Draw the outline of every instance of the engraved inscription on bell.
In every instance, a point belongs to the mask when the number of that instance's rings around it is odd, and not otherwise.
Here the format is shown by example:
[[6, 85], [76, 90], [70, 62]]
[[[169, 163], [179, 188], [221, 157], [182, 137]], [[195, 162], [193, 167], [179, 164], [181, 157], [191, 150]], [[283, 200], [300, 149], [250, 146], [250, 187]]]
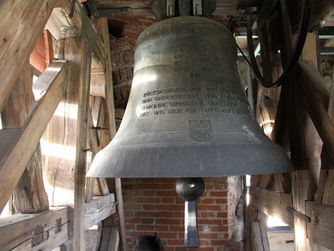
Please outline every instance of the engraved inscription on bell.
[[141, 112], [139, 116], [141, 118], [147, 118], [151, 116], [156, 116], [172, 114], [195, 113], [215, 113], [238, 114], [247, 114], [248, 111], [246, 102], [244, 97], [235, 91], [222, 88], [198, 88], [173, 88], [157, 90], [144, 93], [140, 110]]

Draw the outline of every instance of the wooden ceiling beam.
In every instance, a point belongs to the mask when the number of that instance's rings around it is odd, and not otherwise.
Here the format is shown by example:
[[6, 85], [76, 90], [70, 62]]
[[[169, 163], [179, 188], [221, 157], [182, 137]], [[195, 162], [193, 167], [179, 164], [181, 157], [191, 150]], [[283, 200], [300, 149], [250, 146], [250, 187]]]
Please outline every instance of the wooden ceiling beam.
[[[154, 16], [151, 7], [154, 1], [155, 0], [145, 0], [141, 1], [135, 0], [96, 0], [96, 4], [97, 8], [101, 10], [106, 9], [106, 11], [104, 11], [104, 15], [107, 15], [107, 9], [110, 9], [110, 15], [114, 11], [111, 9], [116, 9], [128, 7], [132, 10], [126, 15], [131, 15], [135, 16], [137, 15], [142, 16], [140, 15], [147, 16]], [[257, 0], [216, 0], [216, 11], [212, 14], [216, 16], [229, 15], [242, 15], [242, 13], [238, 11], [238, 5], [240, 4], [244, 6], [256, 5], [260, 2]]]

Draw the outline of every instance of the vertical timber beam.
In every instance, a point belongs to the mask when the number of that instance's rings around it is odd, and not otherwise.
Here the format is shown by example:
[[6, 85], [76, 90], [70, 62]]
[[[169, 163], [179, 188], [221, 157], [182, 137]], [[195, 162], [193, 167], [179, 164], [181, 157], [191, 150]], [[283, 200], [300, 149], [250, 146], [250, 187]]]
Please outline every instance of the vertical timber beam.
[[[306, 201], [313, 200], [314, 193], [316, 188], [320, 170], [320, 159], [321, 141], [317, 132], [309, 116], [306, 112], [305, 99], [298, 103], [303, 107], [302, 112], [304, 114], [297, 114], [299, 118], [299, 135], [301, 142], [299, 143], [305, 146], [299, 157], [298, 155], [296, 161], [302, 165], [296, 169], [303, 169], [301, 170], [296, 170], [292, 175], [292, 184], [293, 206], [295, 210], [303, 214], [306, 214]], [[298, 251], [325, 250], [325, 249], [310, 241], [307, 236], [307, 225], [305, 221], [295, 216], [294, 219], [295, 241], [295, 250]], [[306, 40], [304, 49], [301, 58], [304, 60], [312, 61], [314, 65], [318, 65], [317, 49], [316, 42], [317, 37], [316, 34], [310, 33]], [[298, 82], [299, 77], [297, 76], [295, 78]], [[296, 135], [290, 135], [290, 137], [294, 137]], [[302, 97], [297, 96], [298, 100]], [[297, 87], [294, 91], [297, 92]]]
[[[105, 96], [107, 109], [109, 117], [109, 126], [111, 138], [113, 138], [116, 133], [115, 113], [114, 102], [113, 87], [112, 74], [111, 57], [109, 36], [108, 27], [108, 23], [107, 18], [100, 18], [97, 23], [97, 27], [102, 37], [104, 43], [105, 63], [105, 76], [106, 80], [105, 89]], [[128, 250], [127, 249], [127, 245], [125, 227], [125, 222], [123, 206], [123, 200], [121, 182], [121, 178], [116, 178], [115, 180], [116, 194], [118, 202], [118, 212], [120, 220], [121, 234], [122, 246], [124, 251]]]
[[[4, 0], [0, 2], [0, 14], [1, 18], [0, 27], [0, 90], [0, 111], [2, 110], [18, 77], [18, 73], [22, 70], [30, 55], [37, 41], [45, 26], [53, 8], [58, 0], [37, 0], [33, 1], [19, 0], [14, 1], [10, 0]], [[12, 17], [14, 13], [16, 17]]]
[[80, 62], [80, 71], [78, 77], [79, 91], [78, 104], [77, 127], [76, 150], [76, 156], [74, 176], [74, 229], [73, 246], [75, 251], [85, 250], [85, 229], [84, 225], [85, 221], [85, 191], [87, 143], [87, 135], [88, 128], [87, 126], [89, 110], [89, 92], [90, 78], [91, 58], [91, 54], [85, 41], [81, 40], [78, 45], [81, 49]]

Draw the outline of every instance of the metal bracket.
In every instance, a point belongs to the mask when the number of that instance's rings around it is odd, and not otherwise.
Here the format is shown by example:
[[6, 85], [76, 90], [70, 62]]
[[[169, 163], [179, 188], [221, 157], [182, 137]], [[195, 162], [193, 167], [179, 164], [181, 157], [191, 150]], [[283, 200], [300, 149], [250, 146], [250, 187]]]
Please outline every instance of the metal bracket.
[[49, 238], [49, 232], [48, 230], [44, 231], [44, 227], [41, 225], [37, 225], [34, 230], [33, 232], [32, 241], [32, 247], [34, 247], [40, 244], [45, 241]]
[[61, 231], [62, 225], [62, 218], [58, 218], [57, 220], [56, 218], [56, 226], [55, 233], [57, 233]]

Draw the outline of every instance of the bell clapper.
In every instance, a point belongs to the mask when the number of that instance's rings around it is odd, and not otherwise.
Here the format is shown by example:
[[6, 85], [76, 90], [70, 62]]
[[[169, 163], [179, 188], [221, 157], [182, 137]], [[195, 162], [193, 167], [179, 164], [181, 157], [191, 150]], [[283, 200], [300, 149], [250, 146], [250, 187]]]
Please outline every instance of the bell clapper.
[[179, 196], [185, 200], [185, 208], [184, 219], [185, 229], [184, 242], [186, 247], [191, 248], [199, 247], [199, 242], [197, 224], [197, 199], [204, 193], [205, 189], [205, 184], [202, 178], [181, 178], [176, 181], [176, 191]]

